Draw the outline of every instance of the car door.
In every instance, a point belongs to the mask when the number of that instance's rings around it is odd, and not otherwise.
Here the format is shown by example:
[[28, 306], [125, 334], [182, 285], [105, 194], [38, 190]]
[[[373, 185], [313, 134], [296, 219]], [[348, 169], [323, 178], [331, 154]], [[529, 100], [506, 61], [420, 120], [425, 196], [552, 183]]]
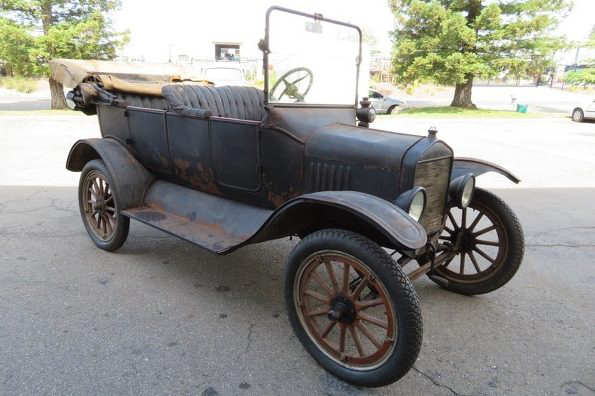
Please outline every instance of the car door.
[[218, 184], [225, 187], [254, 192], [261, 188], [262, 172], [260, 161], [259, 144], [260, 122], [256, 121], [233, 119], [218, 117], [210, 117], [209, 122], [211, 149], [211, 158], [214, 176]]
[[593, 99], [590, 104], [589, 103], [586, 107], [585, 116], [587, 118], [595, 118], [595, 99]]

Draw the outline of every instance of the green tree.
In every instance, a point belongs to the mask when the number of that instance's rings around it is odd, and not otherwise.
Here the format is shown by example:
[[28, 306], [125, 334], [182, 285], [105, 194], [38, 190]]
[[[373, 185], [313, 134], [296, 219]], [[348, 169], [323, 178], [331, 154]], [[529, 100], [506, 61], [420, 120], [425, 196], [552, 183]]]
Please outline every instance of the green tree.
[[116, 56], [116, 51], [126, 43], [128, 38], [128, 32], [114, 32], [109, 17], [110, 13], [118, 8], [120, 4], [118, 0], [0, 0], [0, 16], [18, 25], [32, 30], [36, 30], [38, 34], [33, 37], [34, 43], [29, 45], [29, 58], [33, 72], [49, 76], [52, 108], [66, 108], [66, 102], [64, 97], [62, 84], [52, 78], [49, 74], [48, 61], [53, 58], [77, 58], [111, 60]]
[[553, 31], [559, 20], [570, 8], [572, 3], [566, 0], [388, 0], [396, 19], [396, 28], [394, 32], [393, 71], [398, 81], [403, 83], [430, 82], [456, 86], [451, 106], [474, 107], [471, 98], [474, 77], [493, 77], [504, 71], [518, 78], [528, 75], [537, 75], [551, 65], [554, 52], [566, 45], [564, 39], [553, 35]]
[[33, 74], [33, 66], [29, 56], [30, 49], [34, 46], [35, 40], [27, 29], [7, 19], [0, 17], [0, 63], [4, 68], [8, 75], [12, 75], [29, 76]]

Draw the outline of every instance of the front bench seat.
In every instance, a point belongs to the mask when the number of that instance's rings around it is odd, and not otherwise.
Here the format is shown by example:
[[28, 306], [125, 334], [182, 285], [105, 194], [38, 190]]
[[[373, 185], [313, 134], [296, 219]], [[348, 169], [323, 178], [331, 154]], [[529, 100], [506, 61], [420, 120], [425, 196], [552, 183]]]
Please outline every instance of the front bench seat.
[[162, 93], [173, 111], [182, 114], [202, 117], [215, 116], [256, 121], [263, 121], [265, 116], [264, 99], [264, 91], [252, 87], [230, 86], [213, 87], [202, 85], [180, 84], [165, 85], [162, 89]]

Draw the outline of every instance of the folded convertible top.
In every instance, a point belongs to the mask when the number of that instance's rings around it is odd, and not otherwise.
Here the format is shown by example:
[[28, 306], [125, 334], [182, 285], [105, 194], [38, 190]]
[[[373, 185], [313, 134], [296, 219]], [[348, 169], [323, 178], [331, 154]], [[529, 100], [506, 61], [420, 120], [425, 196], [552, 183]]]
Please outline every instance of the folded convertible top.
[[161, 90], [164, 85], [179, 82], [185, 82], [212, 85], [212, 83], [202, 79], [198, 76], [188, 73], [181, 67], [174, 65], [107, 61], [91, 60], [56, 59], [49, 61], [52, 77], [67, 87], [73, 88], [92, 77], [95, 82], [99, 82], [105, 90], [116, 91], [145, 95], [162, 96]]

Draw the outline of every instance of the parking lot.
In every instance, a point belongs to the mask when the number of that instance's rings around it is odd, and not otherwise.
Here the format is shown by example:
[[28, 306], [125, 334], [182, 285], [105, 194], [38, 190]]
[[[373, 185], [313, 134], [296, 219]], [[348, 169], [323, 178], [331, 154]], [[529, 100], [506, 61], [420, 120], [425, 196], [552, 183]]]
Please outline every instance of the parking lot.
[[453, 147], [455, 155], [478, 157], [505, 166], [523, 180], [518, 186], [497, 175], [483, 175], [477, 183], [496, 192], [516, 211], [524, 228], [526, 241], [525, 261], [516, 277], [506, 287], [485, 296], [467, 297], [445, 292], [425, 278], [415, 282], [424, 318], [424, 343], [415, 368], [398, 383], [379, 389], [359, 389], [342, 382], [318, 367], [295, 338], [288, 323], [283, 299], [282, 276], [284, 261], [296, 241], [283, 240], [249, 246], [227, 256], [215, 256], [199, 248], [138, 223], [132, 223], [129, 241], [116, 254], [95, 249], [81, 222], [76, 197], [77, 175], [63, 169], [69, 148], [76, 139], [99, 136], [96, 118], [80, 116], [0, 116], [0, 357], [0, 394], [265, 394], [473, 395], [482, 394], [595, 394], [595, 274], [595, 123], [572, 123], [568, 118], [504, 119], [456, 119], [380, 118], [372, 127], [422, 134], [431, 126], [438, 127], [438, 135]]

